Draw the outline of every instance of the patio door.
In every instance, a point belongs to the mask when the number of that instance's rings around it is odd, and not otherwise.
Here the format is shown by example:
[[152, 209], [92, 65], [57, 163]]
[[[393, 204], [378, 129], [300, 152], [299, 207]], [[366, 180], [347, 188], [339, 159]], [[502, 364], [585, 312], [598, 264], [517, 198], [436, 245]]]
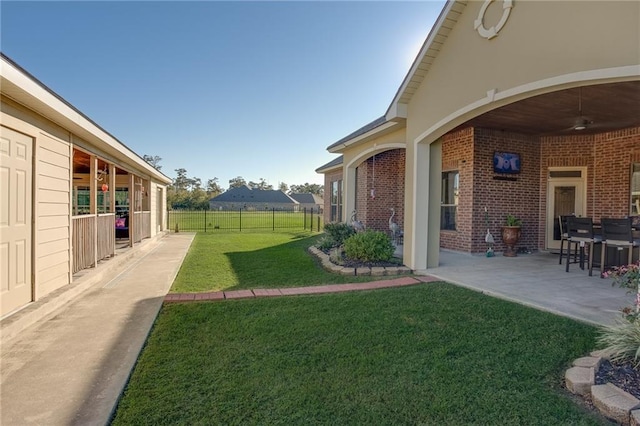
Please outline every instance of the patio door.
[[560, 228], [558, 218], [561, 215], [569, 215], [584, 216], [586, 209], [586, 169], [581, 168], [577, 169], [566, 169], [549, 169], [547, 196], [546, 235], [546, 245], [548, 250], [558, 251], [560, 247]]

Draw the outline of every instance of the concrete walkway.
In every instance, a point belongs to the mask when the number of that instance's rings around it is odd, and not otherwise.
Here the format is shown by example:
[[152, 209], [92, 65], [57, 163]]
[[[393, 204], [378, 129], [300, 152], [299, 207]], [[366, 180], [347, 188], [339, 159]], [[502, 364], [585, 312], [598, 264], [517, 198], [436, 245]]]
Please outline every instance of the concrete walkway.
[[59, 309], [52, 315], [21, 331], [14, 337], [3, 341], [1, 352], [0, 424], [4, 426], [27, 425], [102, 425], [108, 422], [163, 301], [176, 302], [313, 294], [413, 285], [440, 279], [448, 281], [489, 294], [595, 324], [611, 322], [622, 306], [629, 305], [632, 299], [623, 289], [612, 287], [611, 281], [589, 276], [574, 265], [570, 273], [564, 272], [564, 267], [557, 264], [557, 257], [545, 253], [508, 258], [497, 256], [492, 258], [445, 252], [441, 256], [441, 267], [424, 271], [424, 276], [410, 277], [390, 277], [382, 281], [328, 286], [230, 291], [193, 294], [167, 294], [193, 239], [193, 234], [180, 233], [167, 235], [152, 243], [129, 263], [128, 267], [107, 278], [99, 270], [90, 272], [102, 280]]
[[194, 234], [168, 234], [159, 240], [155, 247], [130, 263], [129, 267], [116, 276], [95, 285], [72, 302], [60, 308], [54, 315], [26, 329], [1, 347], [1, 407], [0, 422], [3, 426], [24, 425], [103, 425], [107, 423], [166, 295], [174, 279], [194, 236]]

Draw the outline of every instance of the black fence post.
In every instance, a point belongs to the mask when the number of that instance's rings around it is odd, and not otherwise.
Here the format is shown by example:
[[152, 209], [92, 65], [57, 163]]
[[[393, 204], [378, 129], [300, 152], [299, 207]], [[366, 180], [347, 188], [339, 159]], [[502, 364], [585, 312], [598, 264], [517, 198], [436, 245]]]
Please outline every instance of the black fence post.
[[242, 207], [240, 207], [239, 210], [239, 231], [242, 231]]
[[310, 231], [313, 232], [313, 218], [314, 210], [315, 209], [311, 208], [310, 215], [310, 222], [311, 226], [310, 227]]
[[273, 207], [272, 210], [272, 231], [275, 231], [275, 207]]

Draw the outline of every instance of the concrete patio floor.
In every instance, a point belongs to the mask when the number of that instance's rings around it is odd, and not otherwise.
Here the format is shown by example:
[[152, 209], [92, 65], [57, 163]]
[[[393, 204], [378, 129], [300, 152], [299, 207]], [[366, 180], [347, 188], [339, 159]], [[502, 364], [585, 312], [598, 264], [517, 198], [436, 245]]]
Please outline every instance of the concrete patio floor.
[[620, 308], [632, 305], [633, 296], [627, 293], [627, 289], [612, 286], [612, 279], [600, 279], [599, 270], [594, 269], [592, 277], [588, 276], [588, 270], [581, 270], [577, 264], [571, 264], [569, 273], [565, 272], [566, 264], [558, 265], [558, 255], [545, 252], [529, 254], [520, 254], [514, 258], [505, 257], [500, 254], [489, 258], [483, 255], [473, 255], [447, 251], [440, 251], [440, 267], [416, 272], [420, 274], [427, 274], [458, 285], [479, 291], [485, 294], [516, 302], [592, 324], [610, 324], [620, 317]]

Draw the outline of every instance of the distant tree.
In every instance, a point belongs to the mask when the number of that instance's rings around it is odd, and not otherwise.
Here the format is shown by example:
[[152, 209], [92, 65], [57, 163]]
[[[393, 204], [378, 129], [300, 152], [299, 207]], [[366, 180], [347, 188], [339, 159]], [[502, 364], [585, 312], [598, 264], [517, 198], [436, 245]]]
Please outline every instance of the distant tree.
[[183, 167], [179, 169], [175, 169], [176, 177], [173, 181], [173, 186], [176, 191], [184, 190], [188, 190], [190, 184], [190, 180], [187, 176], [187, 171]]
[[207, 191], [203, 188], [201, 179], [196, 177], [192, 178], [188, 177], [186, 169], [185, 168], [175, 169], [176, 177], [168, 188], [167, 195], [168, 204], [174, 209], [188, 209], [188, 210], [208, 208], [210, 196]]
[[192, 178], [188, 180], [189, 182], [189, 186], [192, 191], [197, 190], [202, 190], [202, 182], [200, 178]]
[[240, 187], [247, 184], [244, 178], [240, 176], [237, 177], [229, 180], [229, 189], [236, 188]]
[[289, 191], [289, 187], [288, 186], [285, 182], [280, 182], [282, 183], [279, 183], [278, 189], [286, 193]]
[[248, 183], [248, 187], [252, 189], [265, 190], [272, 190], [273, 186], [267, 183], [267, 182], [264, 178], [260, 178], [260, 180], [258, 183], [251, 181]]
[[302, 185], [290, 185], [290, 193], [309, 193], [318, 195], [323, 196], [323, 186], [318, 184], [312, 184], [306, 183]]
[[217, 176], [212, 179], [207, 180], [206, 188], [207, 194], [212, 198], [218, 195], [223, 192], [224, 192], [224, 189], [219, 185]]
[[146, 154], [142, 156], [144, 160], [157, 170], [160, 171], [162, 167], [159, 163], [161, 162], [162, 158], [156, 155], [157, 156], [146, 155]]

